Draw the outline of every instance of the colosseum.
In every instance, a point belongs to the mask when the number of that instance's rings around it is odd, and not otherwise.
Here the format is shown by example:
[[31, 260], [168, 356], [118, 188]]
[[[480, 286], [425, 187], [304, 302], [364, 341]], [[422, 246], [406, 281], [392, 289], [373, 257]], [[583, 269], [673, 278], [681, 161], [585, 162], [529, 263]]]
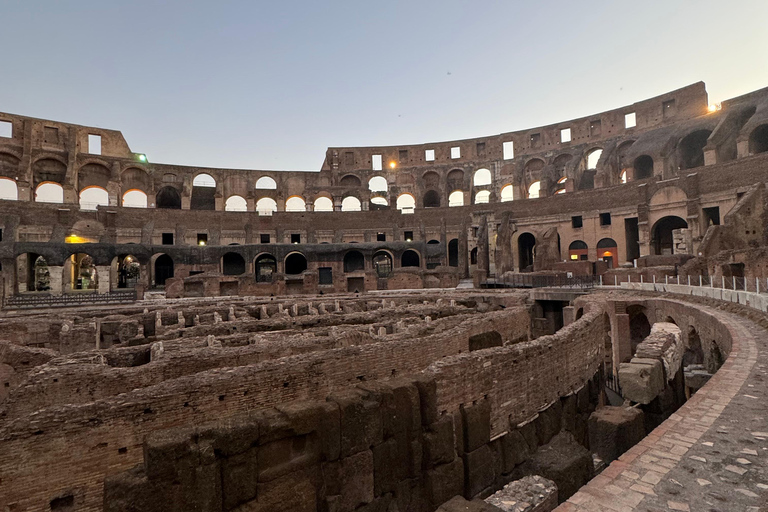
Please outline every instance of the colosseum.
[[3, 512], [45, 511], [170, 512], [383, 512], [768, 511], [768, 102], [768, 88], [710, 106], [703, 82], [623, 107], [551, 125], [473, 139], [415, 145], [328, 148], [318, 172], [241, 170], [157, 164], [132, 149], [119, 131], [0, 113], [0, 507]]

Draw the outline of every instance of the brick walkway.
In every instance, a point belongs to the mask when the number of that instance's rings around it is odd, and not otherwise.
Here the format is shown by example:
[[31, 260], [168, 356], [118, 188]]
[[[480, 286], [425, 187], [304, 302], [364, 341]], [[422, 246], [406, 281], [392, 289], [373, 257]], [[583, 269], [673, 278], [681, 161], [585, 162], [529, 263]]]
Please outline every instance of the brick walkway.
[[714, 377], [672, 416], [559, 507], [556, 512], [608, 511], [623, 512], [639, 511], [646, 512], [684, 511], [689, 512], [768, 512], [768, 332], [746, 319], [703, 306], [698, 306], [724, 323], [733, 333], [734, 342], [731, 354]]

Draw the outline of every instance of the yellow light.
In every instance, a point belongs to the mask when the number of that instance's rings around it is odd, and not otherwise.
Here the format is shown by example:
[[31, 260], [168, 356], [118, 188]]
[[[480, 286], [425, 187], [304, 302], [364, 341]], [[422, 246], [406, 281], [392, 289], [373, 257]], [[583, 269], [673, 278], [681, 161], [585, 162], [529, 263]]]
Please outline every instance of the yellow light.
[[396, 163], [393, 161], [391, 161], [389, 165], [390, 165], [390, 168], [394, 169], [396, 167]]
[[206, 244], [206, 242], [202, 240], [201, 239], [198, 243], [199, 246], [205, 246]]
[[65, 243], [74, 244], [85, 243], [89, 243], [89, 240], [87, 239], [74, 234], [70, 235], [65, 238]]
[[612, 256], [612, 253], [609, 251], [605, 251], [607, 252], [604, 252], [603, 256]]
[[579, 256], [575, 254], [572, 254], [570, 257], [571, 260], [578, 260]]
[[722, 107], [721, 104], [717, 103], [715, 104], [710, 104], [708, 107], [708, 111], [711, 113], [721, 110]]

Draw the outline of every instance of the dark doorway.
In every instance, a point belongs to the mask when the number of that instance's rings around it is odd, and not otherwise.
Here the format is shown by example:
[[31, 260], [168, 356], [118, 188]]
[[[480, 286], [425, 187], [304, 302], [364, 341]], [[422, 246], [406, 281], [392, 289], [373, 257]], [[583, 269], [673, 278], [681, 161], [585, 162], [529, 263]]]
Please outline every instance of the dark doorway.
[[440, 198], [438, 192], [434, 190], [430, 190], [425, 193], [423, 200], [423, 207], [427, 208], [440, 207]]
[[523, 233], [518, 238], [519, 269], [521, 272], [526, 271], [533, 271], [534, 255], [534, 249], [536, 242], [535, 236], [530, 233]]
[[223, 275], [240, 275], [245, 273], [246, 267], [244, 258], [239, 254], [231, 252], [225, 254], [222, 259]]
[[451, 239], [448, 244], [448, 254], [449, 266], [455, 267], [459, 267], [459, 243], [458, 239]]
[[299, 253], [292, 253], [286, 258], [285, 263], [285, 273], [289, 275], [297, 275], [303, 273], [307, 268], [307, 261], [303, 254]]
[[674, 248], [673, 231], [677, 229], [688, 228], [687, 222], [681, 218], [676, 216], [668, 216], [661, 219], [654, 225], [653, 231], [653, 244], [656, 255], [670, 255], [675, 253]]
[[640, 257], [639, 238], [639, 231], [638, 218], [625, 218], [625, 232], [627, 261], [632, 261]]
[[768, 152], [768, 124], [757, 127], [750, 136], [749, 145], [749, 150], [752, 155], [767, 152]]
[[156, 208], [167, 209], [181, 209], [181, 198], [177, 189], [171, 186], [166, 186], [159, 190], [156, 195]]
[[645, 155], [641, 155], [634, 160], [633, 169], [634, 167], [634, 179], [643, 179], [650, 178], [653, 174], [653, 169], [654, 163], [652, 157]]
[[401, 267], [420, 267], [420, 259], [419, 254], [412, 250], [407, 250], [402, 254], [401, 261]]
[[364, 270], [365, 265], [363, 255], [358, 251], [349, 251], [344, 258], [344, 273], [359, 271]]
[[277, 272], [277, 265], [276, 260], [272, 255], [264, 254], [256, 258], [255, 267], [256, 278], [257, 282], [272, 282], [274, 274]]
[[684, 170], [699, 167], [704, 165], [704, 148], [711, 133], [709, 130], [698, 130], [688, 135], [681, 140], [679, 149], [680, 153], [680, 169]]
[[167, 279], [174, 277], [174, 264], [172, 258], [164, 253], [155, 260], [155, 286], [164, 286]]

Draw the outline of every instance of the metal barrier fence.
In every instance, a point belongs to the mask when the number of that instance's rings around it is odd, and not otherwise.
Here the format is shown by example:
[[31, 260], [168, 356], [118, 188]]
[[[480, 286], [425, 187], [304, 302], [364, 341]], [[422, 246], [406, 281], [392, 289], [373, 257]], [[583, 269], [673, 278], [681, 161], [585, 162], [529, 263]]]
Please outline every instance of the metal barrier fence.
[[543, 288], [548, 287], [571, 288], [592, 288], [600, 283], [598, 276], [576, 276], [568, 277], [564, 275], [549, 275], [527, 274], [508, 274], [498, 278], [489, 278], [480, 286], [484, 288]]
[[57, 307], [67, 307], [87, 305], [126, 304], [135, 302], [137, 299], [136, 290], [127, 290], [102, 294], [96, 293], [77, 293], [57, 295], [25, 294], [5, 297], [3, 304], [3, 309], [35, 309]]
[[656, 284], [698, 286], [740, 291], [763, 293], [768, 293], [768, 278], [723, 277], [705, 276], [666, 276], [662, 279], [657, 280], [655, 276], [650, 280], [645, 279], [642, 275], [638, 276], [619, 276], [615, 275], [611, 277], [600, 276], [599, 286], [619, 286], [623, 283], [633, 282], [636, 283], [651, 283]]

